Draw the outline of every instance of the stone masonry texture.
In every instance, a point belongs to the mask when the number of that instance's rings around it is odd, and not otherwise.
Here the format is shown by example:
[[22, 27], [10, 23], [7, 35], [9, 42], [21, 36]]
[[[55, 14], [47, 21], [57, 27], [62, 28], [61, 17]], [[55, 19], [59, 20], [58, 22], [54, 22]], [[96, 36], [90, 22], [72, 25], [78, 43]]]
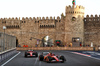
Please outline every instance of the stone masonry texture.
[[94, 18], [92, 14], [90, 18], [88, 14], [85, 18], [84, 16], [84, 12], [85, 8], [82, 6], [74, 6], [74, 5], [72, 6], [68, 5], [70, 6], [66, 6], [65, 13], [65, 15], [62, 14], [60, 18], [59, 15], [57, 18], [53, 17], [41, 17], [43, 18], [39, 17], [35, 18], [36, 17], [25, 18], [19, 19], [21, 18], [1, 18], [0, 21], [0, 32], [4, 32], [3, 27], [4, 26], [8, 27], [7, 28], [5, 31], [6, 33], [17, 37], [15, 38], [18, 40], [18, 44], [22, 46], [25, 45], [27, 45], [31, 47], [36, 46], [34, 45], [38, 42], [37, 41], [36, 39], [30, 40], [31, 36], [32, 37], [39, 39], [42, 39], [43, 37], [48, 35], [51, 39], [52, 38], [54, 44], [55, 44], [55, 40], [61, 40], [63, 45], [64, 45], [68, 44], [72, 42], [72, 38], [74, 37], [78, 37], [80, 38], [83, 45], [90, 45], [92, 41], [95, 46], [99, 46], [100, 44], [100, 16], [95, 15], [95, 16]]

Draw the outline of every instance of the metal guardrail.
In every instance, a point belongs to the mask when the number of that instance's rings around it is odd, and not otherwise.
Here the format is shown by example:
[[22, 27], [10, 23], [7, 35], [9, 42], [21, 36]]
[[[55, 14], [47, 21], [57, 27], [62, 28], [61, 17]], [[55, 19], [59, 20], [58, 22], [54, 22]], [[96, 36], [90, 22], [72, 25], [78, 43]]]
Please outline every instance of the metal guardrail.
[[16, 47], [11, 49], [10, 49], [3, 52], [0, 52], [0, 54], [7, 53], [8, 52], [16, 49]]
[[17, 53], [16, 48], [14, 48], [9, 50], [8, 50], [0, 53], [0, 62], [4, 60], [13, 55], [16, 53]]

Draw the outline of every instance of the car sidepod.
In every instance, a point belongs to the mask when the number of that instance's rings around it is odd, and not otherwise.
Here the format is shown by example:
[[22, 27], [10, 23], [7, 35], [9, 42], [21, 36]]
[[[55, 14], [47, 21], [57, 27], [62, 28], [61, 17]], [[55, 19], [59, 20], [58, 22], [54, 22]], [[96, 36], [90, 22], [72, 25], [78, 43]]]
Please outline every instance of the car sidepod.
[[54, 62], [59, 62], [59, 60], [56, 56], [52, 56], [51, 58], [51, 56], [47, 56], [45, 59], [45, 60], [47, 63]]
[[50, 56], [47, 56], [45, 59], [46, 62], [49, 63], [53, 60], [52, 59]]

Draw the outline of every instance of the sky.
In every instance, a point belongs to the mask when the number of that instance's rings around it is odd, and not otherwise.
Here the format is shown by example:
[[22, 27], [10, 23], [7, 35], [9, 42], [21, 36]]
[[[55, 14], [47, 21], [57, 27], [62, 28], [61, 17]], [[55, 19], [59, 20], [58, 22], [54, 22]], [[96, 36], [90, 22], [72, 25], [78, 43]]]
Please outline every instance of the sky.
[[[12, 17], [10, 18], [15, 17], [13, 18], [18, 17], [22, 17], [20, 18], [25, 17], [45, 17], [49, 16], [47, 17], [53, 16], [51, 17], [56, 17], [61, 15], [61, 13], [64, 13], [65, 15], [65, 7], [69, 5], [72, 5], [72, 0], [0, 0], [0, 18], [7, 18]], [[76, 5], [81, 5], [85, 7], [85, 14], [84, 16], [88, 15], [86, 14], [90, 15], [92, 14], [95, 15], [95, 14], [100, 15], [100, 0], [76, 0]]]

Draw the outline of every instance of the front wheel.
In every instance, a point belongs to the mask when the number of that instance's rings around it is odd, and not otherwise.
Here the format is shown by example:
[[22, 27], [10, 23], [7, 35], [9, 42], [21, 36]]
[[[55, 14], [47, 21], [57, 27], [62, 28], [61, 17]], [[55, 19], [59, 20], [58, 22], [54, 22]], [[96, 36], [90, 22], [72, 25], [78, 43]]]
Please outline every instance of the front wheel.
[[36, 53], [36, 57], [38, 57], [38, 53]]
[[63, 62], [66, 61], [65, 57], [64, 56], [60, 56], [61, 61], [62, 59], [61, 63], [65, 63]]

